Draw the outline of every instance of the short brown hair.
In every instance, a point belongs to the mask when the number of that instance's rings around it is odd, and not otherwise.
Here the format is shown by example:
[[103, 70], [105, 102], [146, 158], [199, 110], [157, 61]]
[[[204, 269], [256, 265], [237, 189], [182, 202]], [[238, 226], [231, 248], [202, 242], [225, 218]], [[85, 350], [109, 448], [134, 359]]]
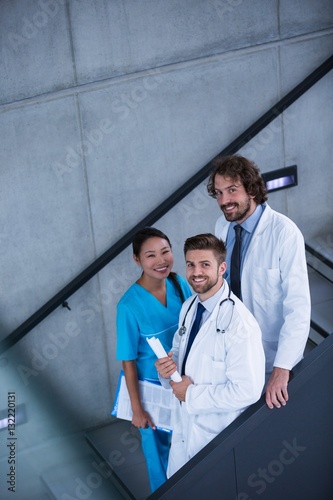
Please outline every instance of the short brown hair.
[[184, 245], [184, 254], [186, 257], [186, 253], [191, 250], [212, 250], [216, 258], [219, 265], [223, 262], [225, 262], [226, 256], [226, 247], [223, 241], [210, 233], [204, 233], [206, 234], [201, 234], [187, 238]]
[[230, 156], [218, 157], [212, 162], [213, 169], [210, 175], [207, 186], [208, 194], [216, 199], [215, 180], [216, 175], [220, 175], [224, 177], [228, 177], [235, 181], [240, 180], [249, 196], [254, 196], [254, 201], [258, 204], [264, 203], [267, 199], [267, 190], [258, 168], [254, 162], [246, 158], [239, 155], [234, 155]]

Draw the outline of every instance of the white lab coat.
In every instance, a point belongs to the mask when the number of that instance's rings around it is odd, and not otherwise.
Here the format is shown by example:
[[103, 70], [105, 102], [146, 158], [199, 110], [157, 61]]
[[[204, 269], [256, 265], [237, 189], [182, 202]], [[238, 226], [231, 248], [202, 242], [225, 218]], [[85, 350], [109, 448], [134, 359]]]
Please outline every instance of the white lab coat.
[[[308, 277], [303, 236], [295, 224], [287, 217], [273, 210], [267, 204], [256, 228], [244, 259], [241, 278], [242, 301], [252, 313], [260, 325], [266, 359], [266, 375], [270, 374], [274, 366], [291, 370], [302, 358], [310, 327], [310, 311], [311, 307]], [[216, 236], [226, 241], [229, 224], [223, 214], [217, 221], [215, 229]]]
[[[186, 362], [186, 373], [194, 383], [186, 390], [186, 402], [177, 405], [172, 417], [173, 426], [172, 442], [170, 451], [167, 475], [171, 476], [238, 416], [250, 405], [260, 398], [264, 384], [264, 354], [262, 346], [260, 328], [252, 315], [235, 295], [230, 294], [236, 305], [225, 301], [219, 310], [219, 303], [228, 296], [228, 284], [226, 283], [221, 297], [210, 316], [197, 333]], [[172, 349], [174, 359], [180, 373], [191, 326], [198, 306], [194, 303], [186, 316], [185, 323], [188, 332], [181, 337], [178, 330], [174, 337]], [[194, 297], [190, 297], [183, 305], [180, 315], [180, 327]], [[216, 333], [218, 311], [218, 327], [222, 326], [226, 329], [225, 333]], [[163, 385], [170, 388], [169, 380], [160, 378]]]

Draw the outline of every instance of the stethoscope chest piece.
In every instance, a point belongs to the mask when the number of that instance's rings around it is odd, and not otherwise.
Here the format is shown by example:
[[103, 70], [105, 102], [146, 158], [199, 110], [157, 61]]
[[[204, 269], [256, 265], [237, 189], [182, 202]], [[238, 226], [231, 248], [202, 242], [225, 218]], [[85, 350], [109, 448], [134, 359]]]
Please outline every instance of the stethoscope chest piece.
[[183, 337], [187, 330], [187, 329], [185, 325], [186, 319], [189, 312], [196, 299], [196, 295], [190, 304], [187, 310], [183, 320], [182, 324], [179, 329], [178, 332], [179, 335]]
[[179, 329], [179, 332], [178, 332], [180, 336], [183, 336], [186, 332], [186, 328], [183, 324]]

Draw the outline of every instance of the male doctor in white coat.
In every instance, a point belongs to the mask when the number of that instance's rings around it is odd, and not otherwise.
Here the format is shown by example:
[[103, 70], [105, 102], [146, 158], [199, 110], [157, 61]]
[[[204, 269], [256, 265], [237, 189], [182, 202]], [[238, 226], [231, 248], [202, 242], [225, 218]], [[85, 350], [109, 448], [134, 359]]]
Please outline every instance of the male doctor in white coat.
[[[223, 242], [210, 233], [187, 238], [184, 247], [187, 280], [197, 295], [188, 299], [184, 303], [180, 313], [179, 328], [174, 337], [172, 349], [168, 356], [157, 361], [155, 365], [159, 373], [162, 385], [173, 390], [176, 397], [181, 403], [172, 414], [173, 431], [167, 471], [168, 478], [172, 475], [226, 427], [250, 405], [254, 403], [260, 398], [264, 385], [265, 360], [259, 325], [253, 316], [239, 299], [229, 290], [229, 286], [224, 280], [226, 249]], [[204, 311], [201, 318], [201, 325], [189, 350], [187, 350], [197, 312], [200, 308]], [[177, 370], [183, 374], [181, 382], [171, 382], [169, 377]]]
[[[225, 277], [229, 284], [232, 280], [229, 272], [236, 235], [233, 227], [241, 226], [241, 249], [240, 290], [238, 295], [257, 320], [261, 328], [266, 360], [266, 402], [269, 408], [284, 406], [288, 400], [287, 386], [291, 370], [302, 358], [310, 327], [310, 295], [303, 235], [295, 224], [287, 217], [271, 209], [267, 202], [267, 192], [264, 182], [256, 165], [251, 161], [239, 155], [216, 158], [207, 187], [209, 195], [216, 198], [223, 214], [216, 222], [215, 234], [225, 242], [227, 247], [227, 272]], [[236, 294], [235, 288], [231, 283], [231, 287]]]

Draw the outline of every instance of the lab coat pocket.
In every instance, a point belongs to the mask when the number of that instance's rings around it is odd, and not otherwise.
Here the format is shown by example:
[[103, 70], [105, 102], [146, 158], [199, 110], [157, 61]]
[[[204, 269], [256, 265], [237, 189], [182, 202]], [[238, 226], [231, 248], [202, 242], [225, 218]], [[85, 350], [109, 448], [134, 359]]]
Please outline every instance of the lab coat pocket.
[[211, 384], [211, 373], [212, 355], [197, 352], [195, 358], [190, 351], [187, 363], [187, 368], [186, 372], [194, 382], [196, 384]]
[[194, 422], [192, 427], [191, 438], [188, 444], [188, 459], [192, 457], [197, 453], [213, 439], [217, 435], [216, 431], [211, 430], [205, 426], [198, 424], [198, 422]]
[[[281, 283], [280, 270], [277, 268], [267, 269], [261, 268], [257, 268], [254, 272], [253, 290], [254, 288], [253, 296], [258, 298], [258, 302], [259, 301], [266, 303], [266, 301], [275, 303], [282, 302], [283, 297], [282, 294]], [[265, 296], [263, 296], [263, 291], [265, 291]]]

